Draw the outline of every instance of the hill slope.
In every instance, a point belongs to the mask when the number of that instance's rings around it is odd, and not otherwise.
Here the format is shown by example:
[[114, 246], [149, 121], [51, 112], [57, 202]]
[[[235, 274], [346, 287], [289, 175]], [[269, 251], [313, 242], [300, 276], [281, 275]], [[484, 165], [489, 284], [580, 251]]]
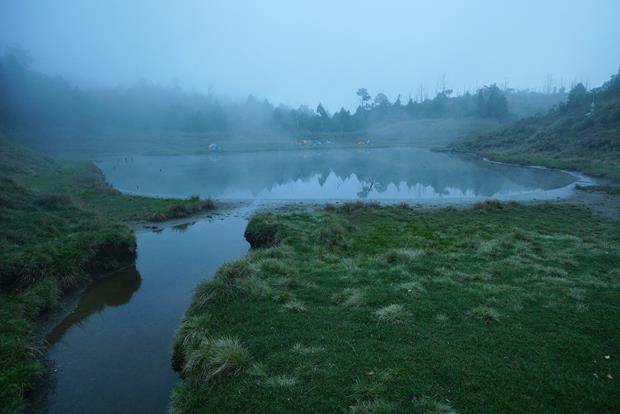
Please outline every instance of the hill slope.
[[[579, 170], [589, 174], [610, 178], [620, 182], [620, 71], [601, 87], [588, 91], [580, 84], [574, 87], [569, 96], [568, 101], [554, 108], [544, 115], [523, 119], [506, 128], [450, 145], [451, 150], [474, 153], [500, 161], [524, 163]], [[593, 101], [595, 106], [591, 112]]]

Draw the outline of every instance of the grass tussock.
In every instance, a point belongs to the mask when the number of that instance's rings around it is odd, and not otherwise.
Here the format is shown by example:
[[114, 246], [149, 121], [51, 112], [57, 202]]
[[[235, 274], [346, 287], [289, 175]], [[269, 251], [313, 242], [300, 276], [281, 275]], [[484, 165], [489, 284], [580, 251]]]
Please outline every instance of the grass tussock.
[[194, 290], [193, 305], [198, 308], [206, 308], [210, 302], [219, 303], [233, 298], [240, 294], [250, 291], [256, 293], [260, 293], [260, 290], [269, 290], [269, 288], [257, 280], [253, 280], [256, 270], [255, 266], [246, 260], [239, 260], [226, 263], [217, 270], [212, 280], [200, 283]]
[[343, 291], [332, 295], [332, 301], [336, 303], [341, 305], [346, 308], [364, 306], [367, 301], [366, 297], [361, 289], [357, 288], [345, 288]]
[[222, 337], [203, 340], [195, 349], [191, 351], [183, 368], [183, 375], [194, 377], [206, 382], [218, 377], [237, 375], [243, 372], [250, 367], [251, 361], [251, 356], [247, 349], [242, 345], [238, 339], [230, 337]]
[[392, 304], [381, 308], [375, 311], [374, 313], [378, 320], [382, 322], [389, 323], [403, 323], [408, 317], [409, 315], [402, 304]]
[[317, 233], [315, 244], [322, 250], [331, 252], [334, 251], [341, 251], [350, 248], [351, 236], [356, 227], [343, 220], [336, 219], [332, 217], [328, 217]]
[[307, 309], [306, 305], [300, 300], [298, 299], [293, 298], [285, 302], [282, 306], [285, 309], [294, 312], [305, 312]]
[[278, 376], [268, 377], [264, 382], [264, 384], [269, 387], [276, 387], [287, 388], [295, 386], [298, 382], [297, 378], [291, 376], [285, 375], [276, 375]]
[[399, 263], [407, 263], [415, 259], [423, 253], [421, 250], [415, 249], [408, 249], [402, 248], [400, 249], [393, 249], [387, 252], [384, 256], [386, 263], [391, 265]]
[[182, 218], [197, 214], [206, 211], [215, 210], [216, 206], [214, 200], [210, 198], [203, 200], [196, 196], [192, 196], [189, 198], [171, 205], [167, 210], [153, 213], [148, 220], [154, 222], [161, 222], [173, 219]]
[[421, 282], [415, 281], [410, 281], [408, 282], [402, 283], [398, 285], [398, 288], [405, 291], [410, 294], [418, 296], [426, 292], [426, 290]]
[[350, 408], [349, 412], [352, 414], [385, 414], [396, 413], [398, 412], [397, 405], [391, 402], [379, 398], [374, 400], [366, 401], [361, 401], [349, 407]]
[[428, 398], [424, 398], [415, 404], [416, 408], [420, 414], [459, 414], [449, 403], [435, 400]]
[[325, 351], [325, 347], [313, 346], [304, 346], [300, 343], [296, 343], [292, 348], [292, 352], [300, 354], [314, 354], [321, 353]]
[[491, 324], [497, 322], [499, 322], [500, 318], [498, 311], [491, 307], [485, 306], [479, 306], [471, 310], [472, 315], [481, 320], [487, 324]]
[[448, 316], [444, 313], [439, 313], [435, 315], [435, 320], [440, 323], [446, 323], [450, 320]]

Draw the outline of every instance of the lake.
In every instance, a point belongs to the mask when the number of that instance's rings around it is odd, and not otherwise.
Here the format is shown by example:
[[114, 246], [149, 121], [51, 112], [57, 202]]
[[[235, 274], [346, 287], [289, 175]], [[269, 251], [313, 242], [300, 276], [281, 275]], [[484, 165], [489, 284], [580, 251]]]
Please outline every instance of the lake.
[[486, 199], [519, 200], [553, 198], [567, 195], [577, 180], [575, 176], [562, 171], [494, 163], [476, 158], [412, 148], [368, 149], [291, 151], [247, 153], [215, 153], [211, 155], [118, 157], [100, 160], [96, 163], [113, 186], [126, 193], [172, 197], [188, 197], [192, 195], [229, 200], [337, 200], [357, 199], [380, 200], [409, 200], [419, 202], [433, 202]]

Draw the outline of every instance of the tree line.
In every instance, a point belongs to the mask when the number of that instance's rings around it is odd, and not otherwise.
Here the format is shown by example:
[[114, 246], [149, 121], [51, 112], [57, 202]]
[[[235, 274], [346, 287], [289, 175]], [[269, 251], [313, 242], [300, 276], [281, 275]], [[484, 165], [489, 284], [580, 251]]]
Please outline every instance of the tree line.
[[422, 118], [471, 117], [507, 119], [543, 111], [565, 99], [564, 90], [550, 94], [502, 89], [495, 84], [482, 87], [475, 92], [455, 96], [452, 90], [443, 88], [433, 98], [416, 101], [410, 98], [404, 103], [399, 95], [393, 102], [383, 93], [379, 92], [373, 98], [365, 87], [355, 92], [361, 103], [354, 112], [343, 108], [331, 114], [321, 103], [314, 109], [304, 105], [294, 109], [282, 105], [276, 106], [268, 101], [249, 96], [244, 103], [225, 103], [211, 94], [190, 93], [177, 88], [166, 88], [144, 82], [139, 82], [129, 86], [87, 90], [72, 85], [62, 78], [49, 76], [32, 70], [28, 53], [20, 48], [8, 48], [0, 60], [0, 128], [62, 128], [88, 132], [108, 128], [128, 130], [162, 130], [196, 132], [214, 132], [275, 129], [289, 133], [359, 131], [372, 126]]

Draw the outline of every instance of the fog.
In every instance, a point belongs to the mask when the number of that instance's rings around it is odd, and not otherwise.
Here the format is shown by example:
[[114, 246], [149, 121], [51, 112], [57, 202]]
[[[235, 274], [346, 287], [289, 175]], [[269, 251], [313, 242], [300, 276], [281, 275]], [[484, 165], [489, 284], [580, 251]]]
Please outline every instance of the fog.
[[446, 84], [457, 93], [492, 83], [522, 89], [542, 90], [551, 83], [557, 87], [581, 81], [592, 86], [601, 84], [620, 67], [619, 27], [620, 2], [614, 0], [586, 1], [441, 1], [392, 0], [379, 2], [363, 1], [210, 1], [190, 0], [179, 2], [152, 0], [131, 1], [119, 0], [96, 1], [60, 0], [44, 2], [5, 0], [0, 5], [0, 47], [16, 44], [31, 52], [34, 69], [51, 74], [57, 74], [84, 87], [130, 84], [140, 79], [231, 98], [244, 98], [249, 94], [294, 107], [322, 103], [332, 112], [343, 106], [354, 110], [359, 101], [354, 91], [363, 86], [373, 95], [382, 91], [393, 101], [398, 94], [416, 99], [422, 94], [431, 97]]

